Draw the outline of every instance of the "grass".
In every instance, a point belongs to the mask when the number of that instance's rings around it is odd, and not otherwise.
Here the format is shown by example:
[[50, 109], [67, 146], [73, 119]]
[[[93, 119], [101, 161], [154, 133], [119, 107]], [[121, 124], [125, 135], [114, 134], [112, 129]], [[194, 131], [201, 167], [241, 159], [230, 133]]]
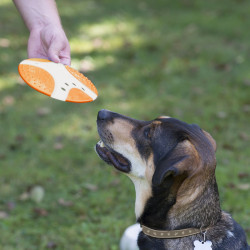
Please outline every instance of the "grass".
[[[22, 83], [17, 72], [18, 63], [26, 57], [26, 48], [28, 33], [11, 1], [1, 0], [0, 8], [0, 139], [0, 244], [2, 250], [62, 249], [116, 250], [123, 230], [135, 221], [134, 210], [134, 189], [129, 179], [103, 164], [96, 155], [93, 148], [98, 139], [95, 121], [98, 110], [105, 108], [140, 119], [152, 119], [163, 114], [175, 117], [190, 123], [196, 123], [213, 135], [217, 142], [217, 180], [219, 185], [222, 208], [231, 213], [247, 232], [250, 241], [249, 159], [250, 151], [249, 146], [250, 76], [248, 55], [250, 51], [248, 29], [250, 25], [249, 14], [250, 2], [242, 0], [202, 1], [129, 1], [123, 2], [110, 0], [96, 1], [88, 0], [58, 1], [58, 6], [65, 30], [69, 38], [72, 50], [72, 66], [80, 70], [86, 71], [86, 75], [94, 82], [99, 91], [99, 97], [95, 102], [87, 104], [76, 104], [59, 102], [38, 93]], [[42, 186], [45, 191], [44, 199], [38, 204], [24, 196], [36, 185]]]

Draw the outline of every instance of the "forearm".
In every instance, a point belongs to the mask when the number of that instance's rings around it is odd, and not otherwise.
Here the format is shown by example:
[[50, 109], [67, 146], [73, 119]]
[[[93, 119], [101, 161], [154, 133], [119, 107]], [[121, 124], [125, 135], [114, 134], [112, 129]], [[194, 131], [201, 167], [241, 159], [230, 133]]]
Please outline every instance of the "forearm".
[[50, 24], [57, 26], [61, 26], [60, 19], [57, 9], [56, 4], [54, 0], [13, 0], [23, 19], [26, 25], [30, 31], [34, 29], [35, 28], [43, 27]]

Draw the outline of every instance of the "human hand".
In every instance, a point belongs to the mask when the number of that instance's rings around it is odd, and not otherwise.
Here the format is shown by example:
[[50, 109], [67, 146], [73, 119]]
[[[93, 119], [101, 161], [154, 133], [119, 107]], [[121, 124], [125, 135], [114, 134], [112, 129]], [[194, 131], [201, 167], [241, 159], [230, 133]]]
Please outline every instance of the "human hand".
[[71, 61], [70, 52], [70, 48], [68, 40], [62, 27], [50, 24], [43, 27], [35, 27], [31, 30], [29, 39], [28, 44], [28, 58], [41, 58], [48, 59], [57, 63], [61, 63], [66, 65], [70, 65]]

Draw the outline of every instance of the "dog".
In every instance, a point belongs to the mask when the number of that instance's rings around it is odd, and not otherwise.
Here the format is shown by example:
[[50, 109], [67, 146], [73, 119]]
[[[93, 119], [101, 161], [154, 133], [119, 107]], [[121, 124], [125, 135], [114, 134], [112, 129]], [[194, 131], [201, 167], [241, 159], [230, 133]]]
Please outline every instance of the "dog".
[[[216, 160], [215, 155], [216, 143], [210, 134], [194, 124], [189, 124], [167, 116], [163, 116], [151, 121], [136, 120], [107, 110], [100, 110], [97, 117], [97, 126], [99, 135], [101, 139], [96, 145], [95, 149], [100, 158], [128, 176], [134, 184], [136, 193], [135, 210], [137, 222], [141, 225], [143, 230], [139, 234], [137, 242], [140, 250], [161, 250], [165, 249], [178, 250], [204, 249], [223, 250], [249, 250], [245, 233], [239, 224], [235, 222], [229, 214], [221, 210], [217, 184], [215, 176]], [[166, 234], [173, 235], [168, 238]], [[189, 236], [188, 231], [192, 233]]]

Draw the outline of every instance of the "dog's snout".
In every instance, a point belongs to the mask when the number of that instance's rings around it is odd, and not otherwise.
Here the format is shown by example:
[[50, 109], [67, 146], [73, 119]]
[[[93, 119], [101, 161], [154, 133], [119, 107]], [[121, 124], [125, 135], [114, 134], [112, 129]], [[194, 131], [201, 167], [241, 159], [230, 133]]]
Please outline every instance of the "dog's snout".
[[111, 112], [107, 110], [103, 109], [104, 110], [100, 110], [98, 113], [98, 118], [97, 116], [98, 120], [104, 120], [102, 121], [110, 119], [112, 116], [112, 112]]

